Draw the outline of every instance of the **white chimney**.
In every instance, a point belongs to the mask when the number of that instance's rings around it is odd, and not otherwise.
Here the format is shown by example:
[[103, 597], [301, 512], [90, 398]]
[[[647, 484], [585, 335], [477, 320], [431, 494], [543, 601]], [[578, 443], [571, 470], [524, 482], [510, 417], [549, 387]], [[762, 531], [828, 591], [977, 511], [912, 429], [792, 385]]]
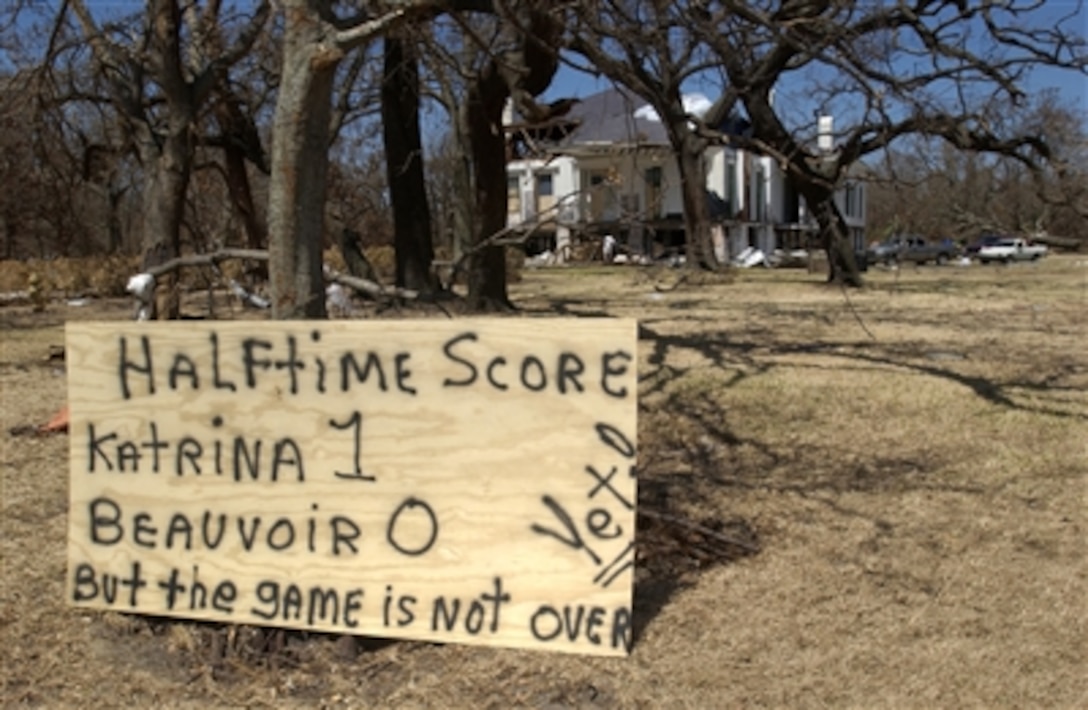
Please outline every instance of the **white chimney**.
[[818, 118], [818, 148], [822, 151], [828, 152], [832, 151], [834, 147], [833, 129], [833, 117], [829, 115], [820, 115]]
[[513, 100], [509, 98], [505, 101], [502, 117], [502, 122], [503, 126], [510, 126], [513, 122]]

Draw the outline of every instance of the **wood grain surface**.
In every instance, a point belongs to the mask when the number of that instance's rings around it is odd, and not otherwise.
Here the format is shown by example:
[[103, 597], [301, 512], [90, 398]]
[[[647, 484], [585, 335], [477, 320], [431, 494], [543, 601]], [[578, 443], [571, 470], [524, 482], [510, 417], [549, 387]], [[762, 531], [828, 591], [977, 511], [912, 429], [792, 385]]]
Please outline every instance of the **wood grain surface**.
[[68, 597], [76, 605], [151, 614], [336, 632], [612, 655], [626, 654], [630, 645], [636, 487], [636, 324], [629, 319], [484, 319], [443, 322], [233, 322], [189, 324], [72, 323], [67, 330], [71, 439]]

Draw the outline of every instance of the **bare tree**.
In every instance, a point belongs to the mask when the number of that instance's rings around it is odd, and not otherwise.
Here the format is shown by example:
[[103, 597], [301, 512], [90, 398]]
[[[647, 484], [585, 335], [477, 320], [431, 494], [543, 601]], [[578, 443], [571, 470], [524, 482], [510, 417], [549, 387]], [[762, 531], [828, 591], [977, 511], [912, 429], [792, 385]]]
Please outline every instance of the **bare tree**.
[[76, 107], [68, 104], [69, 94], [88, 94], [88, 75], [94, 73], [85, 56], [73, 53], [50, 72], [42, 71], [43, 57], [49, 54], [47, 48], [61, 43], [56, 34], [56, 10], [37, 3], [18, 0], [0, 9], [0, 53], [5, 58], [0, 68], [0, 182], [0, 224], [6, 238], [4, 252], [9, 258], [43, 257], [86, 254], [105, 248], [114, 252], [121, 243], [120, 204], [130, 184], [125, 173], [117, 133], [109, 112], [93, 101], [81, 101]]
[[[621, 0], [593, 0], [576, 5], [568, 45], [603, 73], [642, 96], [655, 109], [665, 125], [681, 170], [688, 241], [702, 261], [708, 261], [702, 172], [697, 162], [707, 145], [719, 143], [774, 157], [800, 192], [817, 221], [832, 263], [831, 280], [861, 284], [847, 227], [835, 202], [835, 192], [864, 157], [879, 153], [907, 136], [939, 137], [958, 150], [1006, 155], [1035, 172], [1041, 162], [1055, 157], [1045, 142], [1030, 132], [1017, 131], [1010, 119], [1025, 95], [1029, 70], [1041, 66], [1060, 67], [1085, 74], [1085, 38], [1074, 27], [1080, 6], [1053, 10], [1037, 0], [967, 3], [950, 0], [918, 0], [890, 3], [784, 0], [632, 3]], [[712, 79], [711, 67], [721, 67], [721, 94], [702, 118], [684, 112], [681, 87], [695, 78]], [[838, 130], [833, 151], [820, 149], [811, 110], [833, 112], [838, 108]], [[735, 107], [743, 107], [753, 127], [753, 135], [730, 135], [718, 128]], [[810, 113], [794, 115], [789, 101], [774, 101], [792, 80], [803, 88], [797, 97]]]
[[[231, 66], [218, 65], [218, 75], [206, 109], [202, 113], [195, 141], [199, 150], [206, 147], [217, 149], [222, 159], [217, 159], [214, 152], [203, 152], [204, 166], [209, 168], [222, 180], [228, 194], [215, 205], [224, 217], [223, 228], [210, 235], [208, 246], [243, 246], [252, 250], [267, 248], [267, 224], [264, 212], [264, 200], [258, 200], [254, 192], [254, 177], [261, 182], [271, 172], [262, 134], [261, 119], [273, 101], [278, 83], [280, 29], [273, 24], [255, 40], [247, 55]], [[209, 22], [209, 13], [199, 14], [197, 4], [185, 5], [185, 16], [188, 26], [200, 28], [195, 40], [187, 45], [186, 59], [191, 71], [196, 72], [203, 66], [213, 64], [214, 58], [222, 54], [229, 41], [229, 27], [224, 23]], [[267, 262], [248, 260], [243, 267], [251, 283], [267, 281]], [[200, 220], [201, 216], [189, 211], [187, 223]], [[233, 238], [236, 231], [241, 231], [241, 239]]]
[[[119, 115], [144, 172], [142, 196], [144, 269], [177, 257], [186, 193], [192, 168], [194, 128], [199, 112], [225, 70], [244, 57], [262, 29], [268, 13], [268, 2], [260, 2], [227, 48], [203, 56], [201, 62], [186, 62], [187, 45], [202, 43], [208, 28], [216, 27], [220, 21], [221, 2], [210, 0], [197, 10], [195, 5], [183, 7], [175, 0], [150, 0], [145, 16], [128, 18], [123, 24], [127, 32], [112, 22], [107, 26], [97, 20], [83, 0], [70, 0], [62, 4], [46, 62], [57, 62], [70, 9], [82, 42], [89, 44], [96, 71], [107, 89], [107, 98]], [[179, 300], [171, 278], [166, 280], [160, 317], [177, 317]]]
[[444, 246], [456, 262], [471, 248], [478, 230], [470, 155], [468, 129], [461, 117], [461, 107], [470, 82], [480, 70], [482, 64], [490, 59], [490, 54], [468, 38], [458, 27], [467, 20], [461, 17], [458, 22], [437, 20], [429, 26], [429, 34], [421, 58], [424, 70], [423, 94], [448, 116], [446, 131], [430, 146], [427, 181], [440, 246]]
[[[36, 94], [35, 77], [31, 72], [23, 71], [0, 80], [0, 227], [4, 241], [3, 258], [11, 259], [31, 256], [46, 257], [58, 240], [54, 233], [49, 240], [43, 232], [46, 216], [40, 208], [48, 202], [57, 145], [55, 132], [48, 131], [40, 116], [35, 116], [35, 105], [24, 97]], [[62, 201], [51, 217], [56, 218], [70, 201]], [[53, 140], [43, 140], [47, 131]], [[68, 172], [76, 172], [70, 162]]]
[[[714, 269], [718, 265], [711, 237], [704, 156], [710, 141], [698, 133], [684, 102], [684, 84], [710, 69], [699, 37], [690, 31], [691, 4], [679, 2], [638, 3], [615, 0], [591, 0], [573, 5], [572, 13], [574, 18], [566, 39], [567, 46], [583, 57], [598, 71], [638, 95], [650, 105], [661, 119], [673, 151], [679, 172], [687, 250], [690, 264]], [[721, 95], [704, 118], [706, 125], [718, 125], [733, 111], [737, 100], [736, 92], [728, 91]]]
[[486, 41], [466, 22], [462, 27], [479, 48], [489, 50], [488, 59], [471, 80], [459, 116], [461, 134], [468, 136], [468, 162], [471, 166], [471, 205], [476, 215], [474, 242], [467, 259], [468, 305], [474, 311], [504, 310], [511, 307], [508, 296], [504, 247], [491, 243], [495, 236], [504, 230], [506, 223], [506, 140], [503, 124], [503, 113], [508, 99], [525, 115], [534, 116], [546, 111], [534, 101], [550, 84], [558, 67], [558, 47], [562, 24], [549, 3], [538, 0], [522, 0], [499, 6], [500, 21], [495, 36]]
[[1065, 238], [1081, 245], [1088, 244], [1088, 111], [1064, 103], [1056, 91], [1050, 91], [1042, 94], [1023, 115], [1017, 130], [1039, 135], [1050, 149], [1051, 156], [1041, 170], [1026, 170], [1023, 165], [1013, 161], [1006, 171], [1009, 189], [1017, 191], [1017, 197], [1008, 201], [1012, 206], [1025, 208], [1033, 223], [1028, 224], [1024, 214], [1017, 216], [1025, 231], [1033, 231], [1038, 236]]
[[350, 17], [337, 16], [332, 0], [284, 0], [284, 31], [281, 79], [273, 126], [269, 221], [270, 284], [275, 318], [319, 318], [326, 317], [322, 269], [322, 249], [334, 83], [337, 68], [348, 53], [418, 15], [435, 10], [441, 3], [425, 0], [377, 3], [375, 7]]
[[[754, 138], [738, 144], [774, 156], [792, 178], [818, 220], [832, 264], [830, 279], [854, 285], [861, 284], [844, 220], [833, 199], [835, 189], [862, 158], [882, 152], [909, 135], [939, 138], [958, 150], [998, 154], [1017, 161], [1037, 175], [1040, 163], [1055, 158], [1049, 144], [1036, 132], [1019, 130], [1013, 118], [1025, 99], [1030, 70], [1044, 65], [1086, 74], [1085, 38], [1073, 27], [1080, 3], [1062, 17], [1043, 16], [1044, 4], [1035, 0], [969, 3], [947, 0], [918, 0], [895, 3], [867, 3], [796, 0], [752, 3], [731, 1], [702, 3], [692, 15], [692, 26], [723, 67], [730, 87], [740, 98], [754, 127]], [[849, 106], [838, 123], [833, 151], [821, 151], [813, 137], [774, 100], [774, 92], [790, 78], [807, 78], [805, 96], [823, 110]], [[703, 126], [704, 134], [713, 134], [713, 126]], [[723, 141], [738, 143], [735, 137], [721, 137]]]
[[384, 72], [381, 94], [383, 133], [387, 176], [394, 221], [395, 237], [396, 285], [432, 295], [440, 286], [432, 268], [434, 253], [430, 204], [425, 181], [423, 151], [419, 119], [421, 98], [418, 49], [413, 37], [415, 28], [407, 26], [388, 32], [384, 39]]
[[4, 252], [11, 258], [33, 255], [43, 258], [120, 251], [123, 238], [122, 201], [132, 186], [132, 175], [111, 114], [92, 102], [82, 102], [77, 108], [68, 103], [68, 86], [88, 71], [85, 64], [56, 68], [49, 79], [36, 67], [40, 57], [33, 57], [28, 67], [0, 80], [0, 226], [8, 237]]
[[905, 230], [933, 236], [951, 236], [961, 240], [972, 240], [982, 232], [1034, 234], [1065, 244], [1088, 241], [1088, 135], [1085, 130], [1085, 116], [1072, 107], [1063, 105], [1055, 92], [1044, 92], [1020, 113], [1016, 130], [1041, 137], [1053, 156], [1034, 173], [1018, 159], [982, 153], [960, 151], [942, 140], [912, 137], [894, 149], [889, 149], [869, 174], [869, 225], [880, 231]]

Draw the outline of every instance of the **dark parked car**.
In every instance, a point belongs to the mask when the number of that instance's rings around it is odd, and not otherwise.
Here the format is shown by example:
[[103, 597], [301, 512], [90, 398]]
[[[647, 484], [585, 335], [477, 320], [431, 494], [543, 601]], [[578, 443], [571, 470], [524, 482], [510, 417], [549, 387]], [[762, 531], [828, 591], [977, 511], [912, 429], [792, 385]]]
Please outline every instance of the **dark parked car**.
[[1004, 235], [995, 233], [984, 233], [977, 240], [969, 244], [964, 250], [964, 254], [969, 257], [976, 258], [979, 252], [983, 247], [990, 246], [994, 246], [1004, 240], [1012, 238], [1008, 235]]
[[959, 255], [959, 248], [953, 240], [945, 239], [935, 242], [929, 242], [920, 236], [910, 235], [898, 235], [886, 241], [872, 247], [869, 251], [869, 263], [875, 263], [892, 264], [900, 262], [913, 262], [921, 264], [931, 261], [943, 265]]

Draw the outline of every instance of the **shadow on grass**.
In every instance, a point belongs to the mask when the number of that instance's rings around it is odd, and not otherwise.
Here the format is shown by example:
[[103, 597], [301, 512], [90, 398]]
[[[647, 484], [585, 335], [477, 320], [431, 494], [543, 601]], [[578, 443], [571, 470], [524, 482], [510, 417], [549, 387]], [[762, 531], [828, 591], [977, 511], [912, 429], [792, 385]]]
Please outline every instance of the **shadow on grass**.
[[[754, 527], [743, 517], [712, 514], [693, 517], [692, 509], [703, 483], [696, 484], [695, 476], [685, 477], [665, 474], [670, 462], [661, 459], [652, 448], [640, 448], [639, 512], [637, 540], [638, 550], [634, 607], [634, 638], [636, 645], [646, 629], [677, 594], [695, 585], [700, 575], [713, 568], [759, 552], [761, 543]], [[743, 440], [725, 426], [727, 420], [701, 408], [702, 396], [688, 397], [666, 392], [668, 386], [688, 376], [691, 368], [671, 365], [667, 362], [670, 349], [694, 347], [716, 367], [723, 370], [733, 369], [733, 376], [715, 384], [720, 388], [733, 387], [748, 376], [738, 365], [760, 372], [761, 366], [741, 348], [734, 348], [725, 334], [689, 340], [681, 336], [663, 336], [649, 325], [639, 324], [639, 339], [653, 343], [653, 349], [646, 361], [650, 368], [640, 374], [640, 414], [650, 411], [645, 399], [651, 395], [661, 395], [665, 401], [654, 405], [654, 414], [664, 414], [667, 420], [691, 419], [704, 431], [707, 438], [729, 446], [751, 445], [760, 448], [759, 442]], [[696, 459], [706, 458], [706, 452], [697, 447], [683, 453]]]
[[[773, 368], [764, 358], [785, 355], [823, 355], [854, 363], [905, 370], [959, 384], [990, 404], [1008, 409], [1063, 418], [1088, 420], [1088, 412], [1075, 412], [1042, 405], [1019, 403], [1011, 394], [1022, 389], [1041, 394], [1061, 392], [1083, 393], [1083, 388], [1061, 386], [1058, 381], [1061, 377], [1076, 374], [1076, 366], [1066, 364], [1059, 373], [1052, 373], [1038, 382], [1021, 379], [1004, 381], [958, 372], [950, 366], [936, 364], [943, 354], [926, 347], [889, 349], [879, 343], [831, 342], [789, 344], [732, 338], [723, 332], [692, 335], [662, 335], [648, 325], [640, 324], [639, 338], [653, 343], [653, 351], [647, 361], [654, 368], [640, 376], [640, 382], [653, 383], [650, 389], [639, 392], [642, 396], [663, 390], [667, 382], [685, 374], [686, 370], [670, 367], [665, 363], [670, 350], [685, 349], [699, 353], [719, 368], [744, 367], [744, 373], [734, 374], [734, 378], [761, 374]], [[947, 358], [952, 362], [966, 358], [958, 356]]]
[[711, 568], [759, 553], [761, 549], [758, 533], [748, 521], [738, 516], [704, 515], [694, 519], [680, 504], [683, 498], [675, 480], [651, 477], [640, 480], [635, 581], [633, 613], [633, 640], [636, 645], [649, 625], [679, 592], [695, 585], [699, 575]]
[[[1001, 381], [980, 376], [963, 374], [950, 368], [916, 361], [922, 357], [928, 357], [927, 353], [912, 354], [915, 359], [882, 354], [873, 354], [855, 350], [851, 352], [845, 350], [846, 346], [825, 344], [805, 352], [819, 352], [852, 361], [897, 368], [956, 383], [970, 390], [978, 397], [993, 405], [1011, 410], [1071, 419], [1088, 420], [1088, 412], [1069, 411], [1046, 406], [1022, 404], [1015, 400], [1010, 393], [1020, 390], [1029, 390], [1039, 393], [1048, 393], [1056, 391], [1085, 391], [1079, 388], [1060, 387], [1052, 382], [1034, 382], [1022, 379]], [[792, 352], [788, 347], [775, 351], [782, 353]]]
[[519, 309], [521, 313], [553, 317], [557, 315], [574, 318], [604, 318], [613, 317], [613, 314], [601, 308], [590, 307], [584, 299], [566, 299], [554, 298], [547, 301], [547, 305], [542, 307], [534, 307], [520, 306]]
[[[1063, 386], [1065, 379], [1083, 372], [1074, 365], [1061, 366], [1035, 381], [1001, 380], [958, 371], [955, 365], [968, 357], [934, 351], [927, 345], [905, 347], [863, 342], [782, 343], [770, 338], [705, 331], [694, 335], [662, 333], [654, 323], [642, 322], [638, 336], [651, 348], [640, 369], [640, 413], [650, 418], [647, 427], [661, 427], [640, 441], [640, 545], [652, 549], [641, 557], [636, 587], [635, 616], [636, 639], [679, 592], [695, 585], [702, 572], [759, 551], [759, 532], [739, 516], [686, 521], [722, 532], [721, 554], [700, 558], [699, 544], [716, 537], [693, 531], [690, 537], [678, 536], [665, 545], [666, 556], [681, 561], [664, 565], [654, 556], [655, 510], [677, 518], [707, 509], [706, 500], [722, 501], [722, 489], [762, 490], [792, 494], [819, 503], [838, 514], [870, 521], [878, 535], [888, 534], [892, 526], [870, 512], [852, 508], [840, 494], [851, 492], [901, 494], [915, 489], [978, 495], [987, 493], [985, 486], [945, 480], [933, 474], [948, 465], [940, 453], [921, 447], [902, 452], [843, 450], [840, 442], [819, 442], [799, 447], [772, 445], [759, 437], [739, 434], [721, 392], [782, 367], [822, 370], [901, 371], [953, 382], [995, 408], [1063, 418], [1088, 419], [1088, 414], [1076, 409], [1082, 388]], [[1024, 391], [1046, 396], [1045, 402], [1018, 402]], [[702, 390], [696, 369], [713, 371]], [[704, 361], [697, 366], [681, 366], [669, 363], [690, 362], [694, 353]], [[729, 539], [752, 544], [730, 546]], [[685, 556], [694, 563], [684, 567]], [[799, 420], [782, 424], [795, 427]]]

